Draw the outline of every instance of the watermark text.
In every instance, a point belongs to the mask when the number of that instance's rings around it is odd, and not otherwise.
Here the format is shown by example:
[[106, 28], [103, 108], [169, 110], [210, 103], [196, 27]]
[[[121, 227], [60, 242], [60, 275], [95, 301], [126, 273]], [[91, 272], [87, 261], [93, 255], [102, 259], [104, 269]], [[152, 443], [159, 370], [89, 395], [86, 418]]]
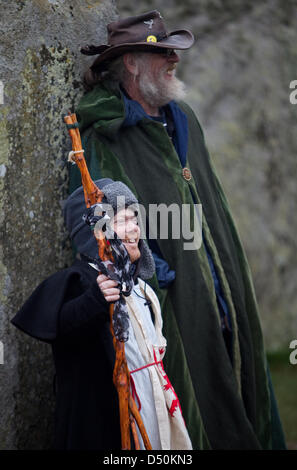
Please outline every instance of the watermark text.
[[291, 90], [292, 88], [293, 90], [290, 94], [290, 103], [293, 104], [297, 104], [297, 80], [292, 80], [294, 81], [291, 81], [289, 86]]
[[297, 339], [293, 340], [292, 340], [289, 346], [290, 349], [294, 349], [293, 350], [290, 354], [289, 359], [291, 365], [296, 365], [297, 363]]
[[105, 226], [107, 231], [106, 234], [108, 239], [113, 239], [113, 232], [108, 230], [109, 224], [113, 219], [116, 212], [117, 214], [123, 208], [127, 208], [137, 213], [138, 224], [140, 228], [140, 238], [152, 240], [160, 239], [165, 240], [182, 240], [184, 250], [198, 250], [202, 243], [202, 204], [184, 204], [180, 205], [173, 203], [168, 206], [164, 203], [148, 205], [148, 211], [142, 204], [132, 204], [127, 207], [124, 196], [117, 196], [117, 206], [116, 210], [109, 204], [97, 204], [94, 206], [94, 220], [99, 219], [96, 223], [94, 228], [95, 236], [100, 238], [100, 230], [105, 231]]
[[4, 85], [2, 81], [0, 79], [0, 105], [4, 104]]
[[4, 346], [1, 340], [0, 343], [0, 365], [3, 365], [4, 363]]

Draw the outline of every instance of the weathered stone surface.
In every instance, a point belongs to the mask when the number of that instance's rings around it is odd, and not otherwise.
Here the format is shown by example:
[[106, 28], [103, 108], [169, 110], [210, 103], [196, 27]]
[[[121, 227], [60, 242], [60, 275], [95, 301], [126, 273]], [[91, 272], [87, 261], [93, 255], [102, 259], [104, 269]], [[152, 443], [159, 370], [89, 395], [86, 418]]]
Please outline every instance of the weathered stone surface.
[[297, 3], [293, 0], [283, 2], [279, 0], [248, 2], [237, 0], [188, 0], [181, 2], [174, 0], [133, 2], [133, 0], [118, 3], [119, 11], [122, 16], [158, 9], [164, 17], [170, 30], [184, 28], [192, 29], [197, 42], [191, 50], [181, 53], [178, 75], [188, 84], [188, 102], [194, 109], [204, 129], [207, 143], [232, 208], [242, 240], [246, 249], [254, 278], [266, 343], [269, 349], [288, 348], [290, 341], [297, 337], [297, 300], [296, 289], [297, 267], [296, 233], [297, 225], [296, 211], [297, 191], [296, 181], [297, 167], [296, 159], [297, 147], [296, 129], [297, 106], [290, 103], [290, 82], [297, 79]]
[[62, 120], [63, 115], [76, 104], [82, 93], [80, 82], [83, 71], [90, 60], [79, 53], [79, 46], [88, 43], [105, 41], [106, 31], [105, 25], [116, 17], [114, 0], [96, 1], [32, 0], [7, 2], [0, 0], [1, 33], [0, 56], [0, 77], [4, 91], [0, 106], [0, 216], [1, 234], [0, 267], [0, 339], [4, 346], [4, 364], [0, 364], [0, 449], [31, 449], [46, 448], [51, 445], [53, 396], [52, 390], [53, 370], [50, 347], [19, 332], [10, 323], [11, 318], [37, 285], [50, 274], [70, 263], [71, 255], [64, 228], [60, 204], [67, 194], [67, 153], [70, 149], [70, 142]]

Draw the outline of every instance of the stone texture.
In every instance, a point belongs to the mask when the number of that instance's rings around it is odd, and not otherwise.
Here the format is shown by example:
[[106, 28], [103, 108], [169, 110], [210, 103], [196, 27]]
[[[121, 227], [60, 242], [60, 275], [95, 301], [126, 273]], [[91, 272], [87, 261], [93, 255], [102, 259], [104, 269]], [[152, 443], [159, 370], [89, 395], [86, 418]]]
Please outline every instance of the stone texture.
[[297, 112], [297, 106], [290, 103], [290, 82], [297, 79], [297, 5], [295, 0], [284, 2], [277, 0], [253, 2], [234, 0], [187, 0], [181, 3], [175, 0], [153, 1], [143, 0], [135, 5], [132, 0], [117, 3], [122, 16], [158, 9], [165, 19], [169, 30], [184, 28], [192, 30], [197, 41], [191, 50], [181, 53], [178, 75], [188, 84], [188, 96], [186, 100], [194, 109], [204, 129], [207, 144], [230, 203], [253, 273], [267, 348], [272, 349], [288, 348], [290, 341], [297, 337], [297, 303], [296, 286], [297, 268], [296, 231], [297, 227], [296, 208], [297, 141], [295, 129]]
[[103, 42], [106, 38], [105, 24], [117, 17], [113, 0], [99, 1], [27, 0], [6, 2], [0, 0], [1, 33], [0, 56], [0, 79], [3, 85], [3, 102], [0, 106], [0, 224], [1, 228], [0, 255], [0, 336], [4, 349], [4, 364], [0, 364], [0, 449], [33, 449], [46, 448], [51, 445], [53, 398], [52, 388], [53, 368], [50, 347], [19, 332], [9, 323], [12, 317], [37, 285], [50, 274], [70, 263], [71, 254], [63, 224], [60, 202], [67, 196], [67, 153], [70, 149], [70, 143], [62, 117], [69, 109], [73, 110], [82, 93], [80, 81], [82, 73], [90, 59], [79, 54], [79, 46], [94, 41]]

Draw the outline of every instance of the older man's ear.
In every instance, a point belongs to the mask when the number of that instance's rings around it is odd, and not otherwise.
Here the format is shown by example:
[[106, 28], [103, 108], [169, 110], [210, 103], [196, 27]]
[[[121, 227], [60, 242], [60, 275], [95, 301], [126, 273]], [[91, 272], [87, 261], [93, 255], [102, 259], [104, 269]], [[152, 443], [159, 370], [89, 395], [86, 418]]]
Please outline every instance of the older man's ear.
[[135, 59], [135, 55], [132, 53], [127, 53], [123, 55], [123, 62], [128, 72], [135, 77], [139, 74], [139, 67], [138, 63]]

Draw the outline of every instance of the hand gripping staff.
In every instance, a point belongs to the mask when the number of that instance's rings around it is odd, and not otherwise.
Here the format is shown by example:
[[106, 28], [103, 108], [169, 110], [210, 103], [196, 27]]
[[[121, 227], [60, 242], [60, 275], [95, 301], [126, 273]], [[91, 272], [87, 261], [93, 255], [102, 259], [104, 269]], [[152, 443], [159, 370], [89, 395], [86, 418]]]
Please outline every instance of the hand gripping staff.
[[[133, 281], [129, 275], [130, 260], [128, 254], [121, 241], [111, 230], [108, 224], [108, 219], [101, 204], [104, 194], [94, 183], [89, 173], [83, 153], [76, 115], [69, 113], [64, 119], [71, 137], [73, 151], [68, 155], [71, 162], [76, 163], [81, 173], [85, 201], [88, 212], [84, 218], [86, 222], [94, 228], [94, 235], [97, 241], [99, 257], [96, 261], [100, 272], [120, 282], [121, 288], [121, 295], [119, 300], [110, 304], [110, 328], [116, 355], [113, 377], [113, 381], [118, 393], [119, 403], [121, 438], [122, 450], [131, 450], [130, 428], [136, 450], [140, 449], [139, 441], [136, 430], [136, 421], [146, 449], [151, 450], [152, 448], [139, 412], [130, 390], [130, 376], [125, 355], [125, 348], [124, 343], [127, 339], [127, 307], [122, 295], [129, 295], [133, 286]], [[95, 225], [100, 219], [102, 228], [98, 229]]]

